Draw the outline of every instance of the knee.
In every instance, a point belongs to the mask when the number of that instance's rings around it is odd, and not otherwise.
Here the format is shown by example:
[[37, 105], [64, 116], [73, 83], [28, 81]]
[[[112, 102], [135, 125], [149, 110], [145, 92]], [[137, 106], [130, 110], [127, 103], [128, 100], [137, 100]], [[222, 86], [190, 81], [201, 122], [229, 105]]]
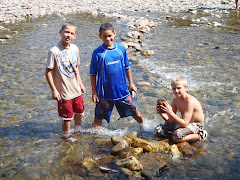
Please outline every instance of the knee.
[[184, 138], [184, 136], [181, 130], [179, 129], [178, 129], [174, 131], [172, 137], [175, 141], [180, 142], [180, 140]]

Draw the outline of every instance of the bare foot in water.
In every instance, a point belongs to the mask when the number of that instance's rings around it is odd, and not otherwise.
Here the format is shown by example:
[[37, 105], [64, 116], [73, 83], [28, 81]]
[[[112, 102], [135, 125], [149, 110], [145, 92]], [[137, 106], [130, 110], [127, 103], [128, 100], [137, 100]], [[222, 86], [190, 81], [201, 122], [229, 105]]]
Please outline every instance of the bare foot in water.
[[77, 139], [73, 137], [69, 136], [68, 137], [64, 136], [61, 138], [65, 140], [68, 142], [73, 143], [77, 141]]

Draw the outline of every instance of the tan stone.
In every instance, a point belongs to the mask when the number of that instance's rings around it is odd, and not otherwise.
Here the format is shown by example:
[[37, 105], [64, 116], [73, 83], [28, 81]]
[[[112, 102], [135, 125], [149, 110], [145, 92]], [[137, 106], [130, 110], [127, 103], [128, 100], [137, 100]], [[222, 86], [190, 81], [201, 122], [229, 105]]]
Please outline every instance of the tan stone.
[[117, 159], [116, 164], [127, 168], [133, 171], [139, 171], [143, 170], [143, 166], [138, 160], [138, 159], [133, 156], [130, 156], [125, 159], [119, 160], [118, 161]]
[[196, 148], [192, 146], [187, 142], [181, 142], [183, 143], [178, 143], [177, 146], [180, 152], [185, 156], [191, 156], [196, 152]]
[[141, 52], [143, 56], [154, 56], [154, 54], [155, 54], [153, 50], [142, 50]]
[[182, 154], [179, 150], [176, 144], [173, 144], [171, 147], [170, 152], [171, 150], [171, 153], [173, 156], [177, 155], [178, 156], [182, 156]]
[[117, 155], [121, 153], [123, 150], [124, 149], [129, 146], [128, 142], [125, 140], [121, 142], [120, 142], [114, 146], [111, 150], [111, 154], [113, 155]]
[[143, 139], [138, 138], [134, 138], [134, 140], [133, 140], [131, 145], [136, 148], [140, 148], [139, 147], [144, 149], [144, 151], [149, 152], [155, 152], [157, 151], [157, 147], [156, 147], [155, 143], [147, 141]]
[[157, 155], [152, 153], [145, 153], [140, 159], [139, 161], [141, 162], [144, 168], [142, 173], [144, 174], [144, 177], [153, 177], [153, 176], [156, 172], [160, 172], [164, 170], [164, 169], [169, 166], [168, 165], [166, 161], [164, 159]]
[[157, 152], [162, 153], [168, 153], [171, 148], [168, 142], [164, 141], [159, 141], [155, 143], [157, 147]]

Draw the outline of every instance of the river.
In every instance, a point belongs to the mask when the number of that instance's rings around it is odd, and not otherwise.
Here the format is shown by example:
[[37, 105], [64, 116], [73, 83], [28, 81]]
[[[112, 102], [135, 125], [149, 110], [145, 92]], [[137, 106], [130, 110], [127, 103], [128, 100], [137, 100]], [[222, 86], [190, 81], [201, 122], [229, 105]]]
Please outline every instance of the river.
[[[89, 73], [89, 68], [92, 51], [103, 42], [97, 37], [100, 24], [107, 21], [113, 23], [117, 32], [116, 42], [121, 42], [121, 36], [130, 31], [121, 20], [111, 19], [100, 17], [95, 18], [87, 14], [71, 14], [65, 20], [75, 22], [77, 26], [77, 38], [72, 42], [79, 47], [81, 60], [80, 73], [87, 92], [83, 97], [85, 105], [85, 115], [82, 121], [82, 128], [75, 133], [79, 143], [71, 144], [64, 142], [61, 138], [61, 123], [57, 115], [56, 102], [51, 99], [51, 92], [44, 75], [45, 69], [44, 65], [46, 61], [48, 50], [60, 40], [59, 29], [64, 21], [64, 17], [54, 16], [46, 16], [36, 19], [14, 24], [6, 25], [11, 30], [19, 33], [6, 43], [0, 44], [1, 77], [0, 132], [1, 167], [0, 176], [4, 179], [76, 179], [79, 174], [70, 170], [71, 166], [70, 159], [79, 159], [96, 155], [100, 153], [109, 153], [99, 145], [104, 141], [114, 135], [122, 136], [133, 131], [139, 131], [138, 124], [131, 118], [125, 118], [118, 120], [118, 114], [114, 110], [110, 124], [104, 122], [102, 128], [98, 131], [92, 128], [92, 124], [94, 116], [94, 105], [91, 101], [91, 91]], [[240, 60], [240, 22], [235, 10], [221, 17], [227, 25], [223, 27], [216, 27], [206, 26], [192, 27], [185, 21], [177, 17], [185, 14], [172, 14], [175, 20], [165, 21], [166, 15], [156, 13], [148, 14], [148, 18], [159, 21], [159, 25], [146, 34], [143, 41], [143, 48], [155, 50], [155, 56], [145, 57], [138, 55], [135, 61], [131, 61], [133, 79], [138, 88], [138, 107], [147, 125], [142, 137], [148, 139], [154, 139], [154, 127], [163, 121], [155, 111], [155, 105], [158, 97], [164, 97], [171, 102], [173, 96], [170, 86], [171, 78], [177, 75], [182, 75], [187, 78], [189, 85], [189, 93], [195, 96], [201, 102], [205, 116], [205, 128], [208, 132], [208, 140], [199, 143], [202, 152], [191, 158], [184, 158], [176, 160], [163, 172], [159, 174], [158, 179], [239, 179], [240, 175], [239, 170], [239, 132], [240, 80], [239, 76]], [[109, 179], [117, 179], [118, 175], [114, 174], [102, 178]], [[138, 82], [148, 82], [151, 86], [143, 86]]]

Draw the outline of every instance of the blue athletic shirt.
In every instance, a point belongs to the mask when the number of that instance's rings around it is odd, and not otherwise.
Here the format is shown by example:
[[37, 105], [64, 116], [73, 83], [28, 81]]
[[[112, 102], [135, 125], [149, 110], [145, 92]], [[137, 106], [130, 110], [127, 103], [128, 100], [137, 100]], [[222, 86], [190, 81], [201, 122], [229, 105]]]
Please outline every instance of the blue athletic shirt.
[[93, 76], [97, 76], [97, 82], [96, 87], [98, 98], [101, 100], [119, 100], [128, 96], [129, 96], [129, 92], [127, 87], [126, 74], [125, 70], [130, 68], [129, 61], [128, 59], [126, 50], [124, 46], [120, 44], [114, 43], [114, 48], [112, 49], [109, 48], [103, 44], [94, 50], [92, 56], [90, 68], [90, 75]]

